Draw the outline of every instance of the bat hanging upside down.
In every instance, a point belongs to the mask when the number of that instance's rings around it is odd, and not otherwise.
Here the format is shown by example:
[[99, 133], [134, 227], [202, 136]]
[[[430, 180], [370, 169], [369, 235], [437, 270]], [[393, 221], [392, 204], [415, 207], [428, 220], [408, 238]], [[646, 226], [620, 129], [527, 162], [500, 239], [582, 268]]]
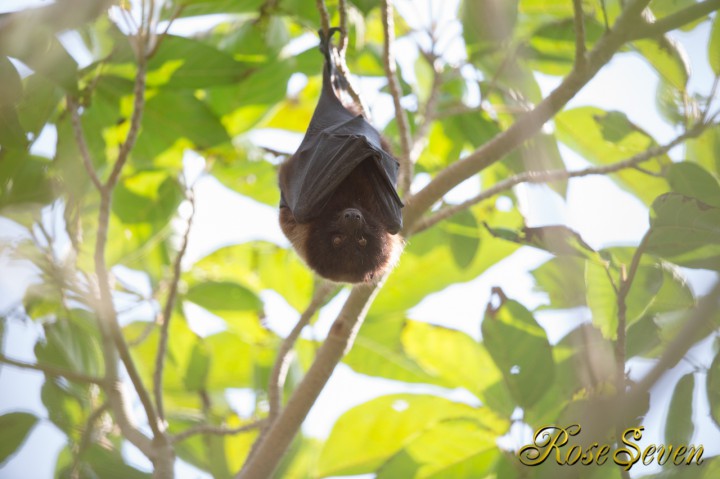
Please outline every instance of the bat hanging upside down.
[[401, 209], [403, 205], [395, 189], [399, 164], [387, 151], [387, 146], [376, 129], [350, 105], [350, 110], [338, 99], [347, 87], [347, 81], [337, 70], [333, 61], [330, 38], [338, 29], [333, 27], [326, 36], [320, 31], [320, 48], [325, 57], [322, 92], [306, 134], [297, 152], [282, 164], [279, 171], [279, 183], [281, 191], [280, 224], [284, 233], [307, 264], [321, 276], [334, 281], [352, 283], [369, 282], [380, 277], [397, 259], [402, 241], [398, 233], [402, 226]]

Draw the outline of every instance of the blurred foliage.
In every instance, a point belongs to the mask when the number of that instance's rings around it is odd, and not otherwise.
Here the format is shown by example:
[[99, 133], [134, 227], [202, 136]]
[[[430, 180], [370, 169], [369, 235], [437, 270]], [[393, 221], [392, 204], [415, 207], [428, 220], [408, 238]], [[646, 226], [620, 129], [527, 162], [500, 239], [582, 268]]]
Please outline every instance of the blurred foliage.
[[[410, 238], [400, 263], [378, 295], [345, 363], [357, 373], [407, 384], [432, 385], [422, 393], [386, 395], [360, 404], [341, 415], [326, 440], [299, 435], [275, 476], [295, 479], [373, 473], [379, 478], [464, 478], [557, 477], [555, 468], [522, 468], [512, 453], [513, 424], [562, 424], [615, 394], [615, 347], [618, 337], [618, 287], [635, 255], [643, 253], [626, 300], [627, 357], [658, 358], [697, 300], [685, 277], [687, 269], [720, 270], [720, 126], [688, 141], [682, 162], [663, 155], [609, 177], [649, 209], [649, 230], [638, 244], [592, 250], [577, 232], [559, 224], [528, 228], [512, 189], [502, 194], [510, 206], [498, 209], [495, 201], [482, 202]], [[222, 14], [212, 27], [191, 36], [165, 35], [147, 66], [146, 102], [139, 136], [112, 196], [106, 259], [116, 278], [113, 284], [117, 308], [134, 312], [122, 329], [144, 382], [152, 383], [160, 329], [153, 320], [165, 301], [182, 231], [177, 220], [190, 201], [183, 167], [189, 154], [204, 158], [203, 176], [214, 178], [238, 194], [266, 205], [277, 206], [276, 168], [282, 157], [292, 153], [282, 141], [265, 149], [253, 142], [257, 131], [304, 132], [318, 96], [322, 58], [304, 39], [320, 26], [314, 1], [166, 0], [156, 14], [163, 21]], [[120, 2], [110, 17], [99, 7], [68, 16], [9, 14], [0, 25], [0, 217], [25, 233], [0, 244], [0, 261], [30, 265], [37, 275], [18, 309], [0, 313], [0, 335], [18, 314], [44, 331], [33, 350], [38, 364], [100, 378], [105, 371], [102, 340], [90, 299], [100, 199], [83, 166], [67, 98], [78, 98], [89, 156], [100, 179], [108, 177], [130, 125], [136, 67], [133, 39], [120, 9], [137, 2]], [[263, 320], [268, 290], [300, 313], [314, 295], [314, 278], [288, 246], [253, 240], [223, 247], [184, 267], [171, 323], [163, 386], [169, 431], [174, 434], [200, 424], [242, 426], [267, 415], [267, 385], [281, 339]], [[575, 38], [571, 0], [463, 0], [459, 2], [457, 40], [467, 48], [462, 66], [445, 62], [441, 56], [431, 66], [422, 55], [402, 78], [403, 94], [423, 106], [437, 72], [436, 116], [417, 162], [417, 173], [432, 176], [494, 137], [542, 97], [534, 73], [565, 76], [574, 64]], [[552, 126], [469, 182], [481, 190], [525, 170], [564, 169], [560, 142], [595, 166], [613, 164], [668, 141], [652, 137], [621, 112], [581, 106], [559, 112]], [[40, 396], [50, 422], [67, 437], [57, 461], [55, 477], [149, 478], [120, 452], [124, 440], [103, 407], [107, 399], [102, 387], [46, 374]], [[523, 247], [543, 249], [549, 259], [529, 273], [546, 302], [532, 309], [497, 290], [481, 319], [480, 339], [457, 330], [414, 320], [407, 313], [431, 294], [476, 278]], [[665, 36], [631, 42], [621, 55], [640, 55], [658, 76], [657, 106], [663, 118], [677, 128], [694, 124], [709, 92], [689, 91], [691, 74], [683, 44]], [[671, 397], [664, 434], [667, 443], [687, 443], [696, 437], [693, 416], [706, 399], [715, 425], [720, 424], [720, 354], [716, 343], [711, 367], [682, 376]], [[383, 78], [381, 14], [376, 1], [350, 0], [348, 69], [363, 78]], [[177, 457], [218, 479], [233, 477], [250, 449], [258, 431], [226, 436], [196, 436], [176, 444]], [[0, 415], [0, 466], [18, 451], [40, 418], [22, 411]], [[592, 48], [617, 17], [622, 1], [582, 1], [587, 47]], [[590, 319], [553, 344], [535, 317], [548, 311], [571, 311]], [[714, 75], [720, 75], [720, 14], [682, 26], [685, 31], [712, 21], [707, 57]], [[312, 360], [316, 341], [301, 339], [285, 392], [290, 395]], [[656, 18], [666, 18], [694, 1], [653, 0], [649, 6]], [[398, 42], [412, 43], [423, 35], [397, 14]], [[229, 397], [239, 390], [253, 399], [249, 412], [235, 410]], [[197, 322], [212, 316], [223, 326], [211, 334], [198, 334]], [[593, 477], [621, 477], [611, 466], [584, 470]], [[698, 474], [715, 478], [720, 467], [714, 458]], [[395, 120], [384, 129], [392, 144], [398, 144]], [[420, 105], [407, 112], [418, 126], [425, 113]], [[61, 41], [58, 32], [73, 29], [76, 42]], [[553, 182], [550, 187], [564, 197], [568, 182]], [[21, 27], [33, 18], [31, 37]], [[293, 76], [303, 87], [288, 91]], [[676, 477], [671, 467], [656, 477]], [[707, 389], [694, 387], [705, 375]], [[338, 2], [330, 1], [334, 23]], [[700, 340], [717, 333], [702, 330]], [[645, 403], [637, 415], [650, 413]]]

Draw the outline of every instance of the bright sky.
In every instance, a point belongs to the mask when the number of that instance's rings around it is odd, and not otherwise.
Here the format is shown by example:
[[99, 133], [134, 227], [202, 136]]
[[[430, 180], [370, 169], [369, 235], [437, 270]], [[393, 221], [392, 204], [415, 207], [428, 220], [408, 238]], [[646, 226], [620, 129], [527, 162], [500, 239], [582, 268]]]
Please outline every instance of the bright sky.
[[[602, 176], [571, 180], [566, 203], [545, 187], [521, 187], [517, 190], [524, 214], [531, 225], [564, 223], [582, 234], [583, 238], [593, 247], [636, 243], [648, 227], [647, 212], [644, 206]], [[547, 254], [528, 248], [524, 248], [469, 283], [452, 286], [440, 293], [429, 296], [409, 313], [410, 318], [455, 328], [478, 338], [480, 317], [492, 286], [501, 286], [506, 293], [531, 307], [541, 303], [545, 297], [532, 291], [534, 281], [526, 272], [548, 259]], [[197, 213], [187, 259], [197, 259], [220, 246], [259, 238], [287, 245], [277, 225], [276, 210], [237, 195], [210, 177], [201, 176], [196, 183]], [[595, 105], [608, 110], [617, 109], [626, 112], [630, 119], [651, 133], [662, 143], [675, 135], [672, 128], [662, 120], [655, 109], [656, 75], [641, 58], [633, 54], [622, 54], [614, 59], [596, 78], [571, 101], [570, 106]], [[431, 392], [470, 402], [475, 401], [468, 393], [378, 379], [356, 374], [340, 364], [304, 424], [304, 431], [311, 436], [325, 437], [339, 415], [349, 408], [379, 395], [398, 392]], [[63, 445], [62, 435], [46, 420], [36, 428], [26, 446], [0, 472], [0, 479], [35, 478], [49, 477], [56, 453]], [[43, 376], [0, 366], [0, 391], [14, 391], [0, 395], [0, 413], [29, 409], [44, 418], [47, 414], [38, 397]], [[462, 48], [452, 46], [452, 37], [460, 32], [457, 22], [449, 22], [456, 2], [430, 2], [435, 6], [431, 15], [428, 2], [397, 1], [399, 10], [414, 25], [426, 25], [430, 16], [446, 26], [451, 61], [462, 58]], [[709, 28], [706, 23], [691, 34], [673, 33], [687, 48], [693, 69], [691, 89], [707, 94], [713, 79], [705, 55]], [[6, 336], [6, 353], [13, 358], [33, 361], [32, 347], [39, 332], [37, 325], [11, 321]], [[275, 293], [263, 293], [268, 325], [280, 334], [286, 334], [300, 316]], [[0, 253], [0, 310], [20, 299], [28, 273], [24, 268], [8, 268]], [[553, 343], [590, 315], [585, 309], [563, 314], [540, 312], [536, 317], [546, 328]], [[362, 93], [371, 105], [375, 121], [383, 124], [392, 114], [376, 82], [361, 82]], [[700, 431], [694, 439], [705, 444], [707, 455], [720, 453], [720, 434], [706, 427], [707, 403], [695, 412], [695, 422]], [[344, 292], [322, 311], [315, 331], [323, 337], [346, 297]], [[651, 417], [645, 422], [659, 427], [647, 428], [645, 442], [662, 442], [662, 418]], [[407, 46], [399, 42], [399, 60], [405, 72], [413, 72], [414, 55]], [[237, 391], [228, 396], [242, 414], [254, 398], [245, 392]], [[693, 273], [690, 278], [695, 291], [704, 292], [713, 274]], [[682, 363], [656, 389], [668, 389], [681, 374], [692, 370], [688, 364]], [[586, 162], [562, 146], [563, 157], [570, 168], [585, 166]], [[177, 470], [179, 478], [209, 477], [184, 464]], [[194, 308], [187, 313], [205, 322], [205, 333], [219, 324]], [[538, 80], [545, 95], [557, 84], [560, 79], [538, 75]], [[0, 241], [18, 233], [8, 222], [0, 220]], [[707, 362], [710, 346], [702, 345], [691, 353], [700, 363]], [[186, 163], [189, 173], [201, 169], [203, 159], [189, 156]], [[52, 155], [53, 131], [48, 131], [40, 149]], [[21, 0], [3, 0], [0, 11], [13, 9], [13, 5], [27, 6], [29, 2]], [[669, 400], [669, 394], [658, 394], [652, 400], [661, 406], [663, 414]], [[257, 142], [277, 142], [274, 132], [257, 134]], [[632, 364], [631, 376], [638, 377], [648, 365], [638, 362]], [[453, 194], [465, 198], [475, 187], [468, 183]], [[129, 446], [128, 455], [146, 467], [150, 464]], [[178, 30], [198, 29], [198, 24], [179, 24]], [[227, 218], [243, 218], [242, 222], [230, 223]], [[703, 390], [705, 381], [697, 381], [696, 388]], [[681, 159], [683, 151], [675, 150], [673, 156]], [[38, 462], [37, 457], [49, 458], [46, 463]], [[138, 416], [142, 416], [141, 408], [136, 407]], [[37, 475], [27, 476], [31, 469]], [[448, 315], [448, 305], [454, 306]]]

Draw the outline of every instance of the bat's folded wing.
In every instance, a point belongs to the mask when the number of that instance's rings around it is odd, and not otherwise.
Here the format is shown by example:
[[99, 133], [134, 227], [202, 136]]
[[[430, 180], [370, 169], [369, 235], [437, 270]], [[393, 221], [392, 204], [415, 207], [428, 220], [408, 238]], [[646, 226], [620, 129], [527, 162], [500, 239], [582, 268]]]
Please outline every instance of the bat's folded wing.
[[371, 161], [375, 167], [370, 168], [370, 182], [377, 201], [382, 209], [384, 223], [391, 233], [398, 232], [402, 228], [401, 201], [394, 187], [397, 179], [398, 163], [393, 157], [383, 150], [378, 133], [366, 122], [361, 115], [337, 126], [327, 128], [311, 136], [305, 138], [296, 154], [297, 158], [293, 163], [293, 171], [289, 172], [290, 181], [283, 192], [284, 198], [299, 223], [311, 221], [325, 205], [331, 196], [352, 171], [364, 161]]

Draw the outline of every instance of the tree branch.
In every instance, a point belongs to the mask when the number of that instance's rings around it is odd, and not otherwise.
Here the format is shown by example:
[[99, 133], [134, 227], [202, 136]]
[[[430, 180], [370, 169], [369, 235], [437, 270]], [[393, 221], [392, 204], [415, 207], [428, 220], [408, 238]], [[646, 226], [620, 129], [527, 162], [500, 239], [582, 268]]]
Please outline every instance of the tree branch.
[[[630, 269], [626, 271], [624, 263], [622, 266], [621, 273], [620, 286], [616, 291], [616, 298], [618, 311], [617, 316], [618, 321], [616, 329], [615, 356], [616, 369], [615, 373], [616, 399], [618, 404], [624, 404], [626, 399], [626, 376], [625, 372], [626, 364], [626, 352], [627, 304], [626, 300], [637, 272], [642, 257], [646, 246], [646, 241], [652, 231], [652, 227], [644, 236], [640, 244], [633, 254]], [[624, 431], [622, 421], [618, 420], [615, 425], [616, 440], [619, 445]], [[627, 471], [621, 471], [623, 479], [628, 479], [629, 475]]]
[[259, 420], [254, 422], [233, 428], [229, 428], [222, 426], [216, 426], [208, 424], [201, 424], [188, 429], [176, 435], [171, 437], [171, 442], [176, 443], [180, 442], [193, 436], [201, 434], [206, 435], [215, 435], [222, 436], [233, 435], [263, 427], [267, 420]]
[[116, 161], [109, 177], [103, 189], [110, 191], [114, 188], [119, 178], [120, 173], [128, 158], [137, 138], [140, 128], [145, 102], [144, 93], [145, 95], [146, 63], [147, 57], [142, 51], [138, 57], [138, 69], [136, 76], [134, 87], [134, 99], [133, 111], [130, 122], [130, 127], [126, 138], [121, 147]]
[[575, 33], [575, 64], [577, 68], [582, 69], [584, 66], [586, 60], [585, 55], [586, 51], [585, 38], [584, 13], [582, 7], [582, 0], [573, 0]]
[[135, 95], [134, 109], [131, 119], [131, 123], [127, 138], [121, 146], [118, 158], [108, 179], [101, 191], [101, 198], [95, 249], [95, 270], [98, 281], [100, 309], [100, 322], [107, 324], [110, 328], [101, 328], [101, 332], [110, 334], [121, 359], [139, 396], [145, 410], [151, 430], [156, 437], [162, 435], [150, 397], [135, 366], [117, 320], [117, 313], [114, 308], [108, 271], [105, 259], [105, 254], [109, 225], [110, 210], [113, 190], [118, 180], [120, 172], [126, 162], [138, 133], [144, 104], [145, 66], [144, 56], [140, 56], [134, 91]]
[[344, 60], [349, 41], [348, 36], [347, 5], [346, 0], [339, 0], [339, 11], [340, 33], [339, 54]]
[[248, 460], [236, 479], [261, 479], [270, 477], [305, 418], [336, 366], [351, 346], [373, 299], [381, 287], [380, 283], [371, 285], [361, 284], [355, 286], [330, 330], [326, 339], [318, 351], [315, 360], [289, 400], [286, 406], [269, 429], [265, 438], [254, 453]]
[[434, 120], [436, 115], [437, 102], [442, 82], [441, 73], [436, 65], [436, 57], [433, 51], [424, 55], [426, 59], [433, 70], [433, 78], [430, 92], [427, 100], [424, 106], [423, 111], [422, 120], [412, 140], [410, 154], [410, 162], [413, 163], [418, 159], [422, 151], [423, 145], [423, 141], [427, 136]]
[[675, 366], [687, 352], [698, 340], [698, 332], [703, 331], [707, 321], [711, 321], [712, 315], [720, 309], [720, 281], [718, 281], [707, 295], [702, 298], [681, 329], [667, 347], [663, 354], [647, 374], [631, 388], [628, 400], [632, 401], [648, 392], [666, 371]]
[[398, 184], [399, 188], [402, 193], [407, 193], [412, 179], [412, 165], [410, 157], [411, 141], [409, 127], [407, 117], [403, 109], [400, 101], [401, 95], [401, 88], [397, 76], [396, 64], [393, 50], [394, 46], [394, 22], [392, 0], [383, 0], [382, 7], [382, 18], [384, 33], [384, 51], [383, 56], [385, 69], [389, 88], [394, 104], [396, 123], [397, 121], [401, 149], [399, 179]]
[[316, 0], [316, 6], [320, 15], [321, 21], [321, 26], [325, 36], [329, 30], [330, 26], [330, 21], [328, 11], [325, 4], [324, 0]]
[[86, 426], [82, 433], [75, 455], [70, 475], [71, 479], [80, 479], [80, 467], [82, 454], [88, 448], [91, 443], [94, 429], [95, 422], [109, 409], [109, 403], [105, 402], [91, 413], [86, 422]]
[[625, 169], [633, 168], [658, 156], [665, 154], [670, 150], [690, 138], [698, 136], [713, 123], [703, 123], [683, 133], [665, 145], [653, 147], [628, 159], [608, 165], [590, 167], [579, 170], [570, 171], [566, 170], [525, 171], [497, 183], [492, 187], [461, 203], [443, 208], [430, 216], [417, 222], [411, 234], [419, 233], [450, 217], [455, 214], [488, 199], [521, 183], [530, 183], [534, 184], [552, 182], [593, 175], [604, 175]]
[[532, 110], [517, 119], [514, 124], [465, 158], [450, 165], [439, 173], [428, 185], [416, 194], [405, 198], [404, 221], [404, 233], [414, 230], [414, 224], [420, 216], [453, 187], [502, 158], [538, 132], [546, 122], [561, 110], [564, 106], [612, 57], [625, 42], [635, 27], [642, 11], [650, 0], [633, 0], [627, 6], [614, 25], [597, 43], [595, 47], [587, 56], [585, 68], [574, 68], [555, 90]]
[[[104, 390], [116, 421], [125, 438], [150, 458], [154, 455], [154, 450], [150, 439], [138, 429], [132, 418], [126, 393], [118, 375], [117, 365], [119, 344], [125, 344], [117, 323], [116, 312], [113, 305], [104, 253], [108, 231], [110, 202], [113, 185], [102, 184], [93, 167], [91, 157], [85, 139], [76, 102], [69, 97], [68, 106], [71, 112], [74, 132], [85, 168], [94, 185], [100, 193], [101, 200], [95, 248], [95, 265], [97, 280], [95, 285], [88, 277], [88, 286], [92, 294], [90, 300], [98, 314], [98, 326], [101, 333], [103, 344], [102, 350], [105, 366]], [[144, 70], [139, 68], [135, 89], [144, 91]], [[143, 108], [134, 110], [133, 123], [139, 124], [139, 114]], [[129, 356], [126, 344], [124, 356], [125, 362]], [[151, 425], [157, 421], [150, 421]], [[138, 100], [136, 95], [136, 105]]]
[[706, 0], [695, 4], [658, 20], [652, 23], [646, 23], [643, 25], [638, 25], [635, 30], [631, 32], [630, 40], [636, 40], [644, 38], [661, 36], [666, 33], [705, 16], [720, 8], [720, 0]]
[[23, 369], [28, 369], [42, 372], [52, 377], [63, 377], [70, 381], [85, 383], [97, 384], [101, 386], [106, 386], [107, 384], [105, 378], [96, 377], [68, 370], [48, 364], [33, 363], [29, 363], [12, 359], [0, 353], [0, 363], [14, 366]]
[[270, 379], [268, 394], [269, 398], [269, 412], [267, 425], [272, 425], [280, 412], [282, 405], [282, 393], [291, 357], [291, 352], [294, 345], [304, 328], [334, 289], [333, 283], [327, 282], [323, 282], [318, 287], [310, 303], [307, 308], [300, 317], [296, 325], [282, 343], [277, 356]]
[[170, 284], [170, 288], [162, 315], [161, 326], [155, 364], [155, 372], [153, 378], [153, 385], [156, 407], [158, 416], [161, 421], [165, 419], [165, 414], [163, 402], [163, 392], [162, 388], [165, 359], [168, 343], [169, 331], [169, 327], [176, 298], [181, 274], [181, 267], [182, 261], [187, 249], [190, 234], [196, 209], [193, 191], [188, 191], [188, 200], [191, 207], [191, 212], [188, 218], [186, 229], [183, 235], [180, 247], [173, 265], [173, 275]]
[[67, 106], [71, 114], [71, 122], [76, 142], [80, 151], [81, 158], [86, 171], [93, 184], [98, 191], [102, 190], [103, 186], [94, 168], [84, 134], [76, 100], [68, 95], [66, 99]]

